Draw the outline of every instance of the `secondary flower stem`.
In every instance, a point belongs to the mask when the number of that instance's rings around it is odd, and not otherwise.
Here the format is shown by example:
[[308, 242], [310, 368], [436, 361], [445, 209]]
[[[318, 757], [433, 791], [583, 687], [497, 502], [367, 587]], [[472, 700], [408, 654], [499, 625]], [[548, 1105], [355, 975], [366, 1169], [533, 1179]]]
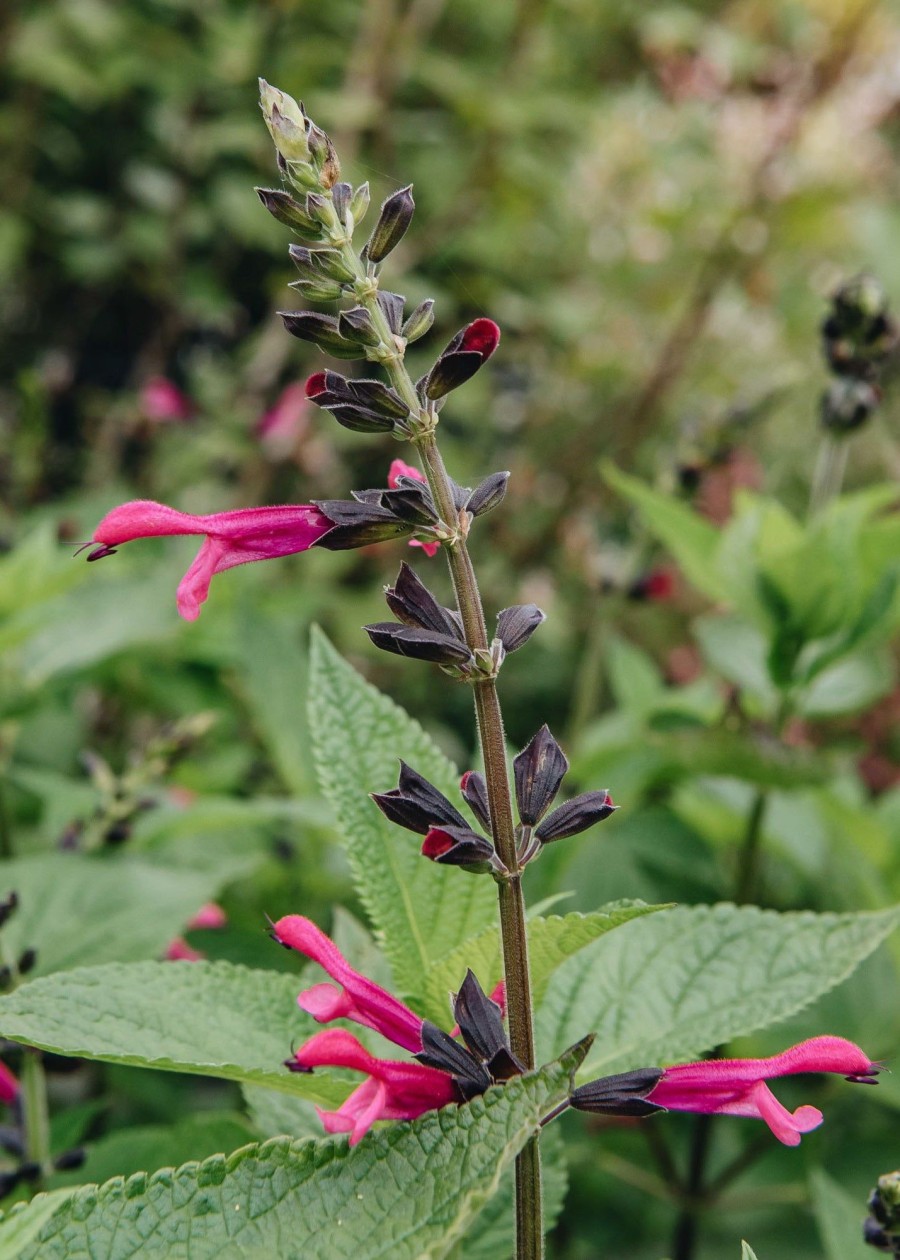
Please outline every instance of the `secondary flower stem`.
[[26, 1152], [28, 1160], [42, 1166], [46, 1165], [50, 1155], [50, 1136], [46, 1081], [41, 1051], [27, 1050], [23, 1061], [22, 1080], [22, 1098], [24, 1109]]

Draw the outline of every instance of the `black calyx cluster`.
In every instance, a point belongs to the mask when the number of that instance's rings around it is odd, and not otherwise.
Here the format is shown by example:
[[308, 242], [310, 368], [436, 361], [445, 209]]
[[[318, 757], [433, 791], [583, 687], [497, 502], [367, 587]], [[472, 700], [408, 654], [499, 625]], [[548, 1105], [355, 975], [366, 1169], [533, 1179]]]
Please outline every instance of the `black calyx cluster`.
[[832, 297], [831, 309], [821, 328], [823, 352], [834, 378], [821, 400], [822, 427], [839, 434], [846, 434], [863, 426], [880, 403], [882, 396], [881, 380], [890, 360], [896, 361], [900, 339], [900, 330], [889, 311], [887, 297], [878, 281], [867, 275], [861, 275], [844, 284]]
[[894, 1171], [880, 1177], [868, 1201], [869, 1215], [863, 1224], [863, 1238], [866, 1243], [882, 1253], [900, 1258], [900, 1171]]
[[489, 839], [472, 828], [463, 816], [436, 787], [401, 760], [401, 771], [397, 788], [384, 793], [373, 794], [372, 798], [387, 818], [398, 825], [424, 837], [422, 853], [439, 864], [458, 866], [472, 873], [487, 873], [502, 874], [505, 869]]
[[486, 995], [472, 971], [468, 969], [466, 977], [453, 1003], [453, 1016], [462, 1038], [462, 1043], [429, 1021], [424, 1021], [422, 1033], [423, 1050], [414, 1056], [418, 1062], [448, 1073], [452, 1076], [460, 1101], [464, 1102], [485, 1092], [490, 1085], [508, 1080], [524, 1072], [524, 1067], [512, 1052], [504, 1027], [500, 1006]]
[[[506, 655], [524, 645], [545, 618], [545, 614], [533, 603], [504, 610], [498, 615], [495, 639], [485, 651], [472, 650], [468, 645], [459, 611], [442, 606], [410, 567], [403, 563], [394, 586], [385, 589], [386, 603], [399, 621], [374, 623], [365, 627], [373, 643], [382, 650], [439, 664], [454, 677], [471, 682], [496, 675]], [[473, 492], [458, 486], [459, 499], [466, 504], [460, 511], [465, 513], [480, 488]], [[327, 505], [321, 508], [329, 515]], [[322, 545], [327, 545], [327, 535]]]
[[515, 791], [520, 823], [517, 829], [517, 845], [520, 865], [536, 857], [543, 845], [579, 833], [608, 818], [617, 808], [607, 790], [591, 791], [580, 794], [547, 812], [555, 799], [569, 767], [568, 759], [545, 724], [513, 762]]

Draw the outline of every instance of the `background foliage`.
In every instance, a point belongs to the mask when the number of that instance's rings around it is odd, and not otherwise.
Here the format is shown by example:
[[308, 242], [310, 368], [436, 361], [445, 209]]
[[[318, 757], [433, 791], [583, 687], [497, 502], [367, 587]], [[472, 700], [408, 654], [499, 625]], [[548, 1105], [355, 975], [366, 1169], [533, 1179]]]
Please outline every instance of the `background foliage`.
[[[552, 847], [529, 875], [530, 901], [576, 889], [553, 913], [592, 912], [618, 898], [705, 903], [731, 899], [748, 810], [764, 792], [762, 904], [782, 911], [879, 911], [900, 900], [895, 590], [871, 603], [897, 554], [892, 506], [900, 455], [893, 393], [851, 447], [847, 498], [816, 528], [804, 525], [825, 377], [817, 331], [834, 285], [867, 269], [900, 301], [898, 150], [900, 23], [890, 5], [852, 0], [671, 4], [589, 0], [296, 2], [21, 0], [0, 13], [6, 73], [0, 104], [6, 177], [0, 195], [0, 772], [0, 842], [24, 910], [3, 932], [8, 956], [36, 947], [35, 999], [69, 967], [148, 965], [205, 900], [221, 900], [229, 926], [189, 936], [214, 962], [293, 970], [260, 929], [262, 915], [301, 911], [328, 925], [336, 901], [385, 931], [395, 984], [412, 993], [396, 924], [379, 921], [374, 894], [359, 900], [335, 822], [378, 830], [378, 818], [345, 819], [319, 789], [306, 710], [309, 626], [315, 620], [368, 678], [399, 699], [460, 766], [472, 758], [468, 692], [375, 656], [359, 632], [406, 549], [308, 555], [222, 577], [198, 624], [178, 623], [173, 591], [191, 542], [144, 543], [90, 569], [70, 556], [106, 509], [127, 496], [156, 497], [193, 512], [335, 495], [382, 480], [398, 449], [390, 439], [358, 441], [282, 393], [322, 363], [318, 352], [291, 341], [272, 312], [290, 304], [286, 236], [250, 191], [276, 180], [268, 138], [255, 111], [256, 74], [299, 95], [335, 139], [352, 180], [370, 179], [375, 199], [413, 180], [417, 219], [394, 259], [394, 285], [414, 301], [436, 297], [438, 324], [421, 359], [466, 320], [485, 312], [505, 329], [500, 353], [442, 415], [448, 457], [459, 480], [509, 466], [512, 491], [474, 540], [485, 588], [498, 607], [533, 598], [551, 615], [529, 650], [503, 668], [510, 741], [519, 748], [545, 718], [565, 740], [579, 787], [608, 786], [623, 808], [601, 833]], [[119, 1063], [49, 1060], [54, 1150], [87, 1143], [86, 1168], [51, 1179], [50, 1188], [216, 1155], [287, 1129], [267, 1090], [133, 1068]], [[896, 1165], [897, 1086], [890, 1079], [864, 1096], [826, 1084], [828, 1124], [794, 1153], [771, 1144], [707, 1220], [702, 1257], [734, 1256], [743, 1233], [762, 1259], [846, 1254], [844, 1223], [880, 1173]], [[567, 1125], [571, 1188], [553, 1247], [563, 1260], [606, 1254], [659, 1258], [674, 1217], [661, 1178], [649, 1174], [642, 1132]], [[733, 1044], [741, 1053], [769, 1053], [824, 1028], [888, 1058], [900, 1044], [895, 943], [872, 956], [849, 982], [804, 1009], [803, 983], [777, 1026]], [[562, 968], [564, 982], [622, 948], [637, 924], [600, 936]], [[170, 379], [185, 397], [180, 416], [159, 419], [147, 383]], [[725, 1168], [749, 1140], [738, 1121], [719, 1132], [712, 1170]], [[865, 952], [839, 940], [830, 984], [809, 982], [807, 998], [834, 984]], [[440, 971], [425, 978], [424, 1003], [448, 988]], [[345, 916], [345, 944], [373, 948]], [[692, 1122], [665, 1121], [682, 1149]], [[723, 1040], [755, 1025], [750, 1018], [716, 1031]], [[483, 927], [473, 885], [468, 929]], [[687, 1030], [676, 1054], [698, 1049]]]

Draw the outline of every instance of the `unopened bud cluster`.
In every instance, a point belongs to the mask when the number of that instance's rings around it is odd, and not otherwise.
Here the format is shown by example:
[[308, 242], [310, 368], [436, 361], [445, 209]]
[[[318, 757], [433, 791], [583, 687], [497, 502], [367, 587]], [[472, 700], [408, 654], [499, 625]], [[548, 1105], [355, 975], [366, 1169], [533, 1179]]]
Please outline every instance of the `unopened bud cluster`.
[[877, 1184], [870, 1197], [868, 1205], [870, 1215], [865, 1220], [863, 1234], [865, 1242], [884, 1254], [900, 1257], [900, 1171], [894, 1171], [880, 1177]]
[[[538, 855], [543, 845], [577, 834], [608, 818], [616, 809], [607, 790], [585, 792], [549, 811], [568, 769], [568, 760], [545, 725], [514, 760], [515, 794], [520, 819], [516, 831], [517, 863], [520, 868]], [[422, 854], [439, 864], [459, 866], [473, 873], [491, 873], [501, 878], [509, 874], [488, 837], [473, 828], [454, 805], [434, 786], [402, 761], [398, 788], [372, 797], [389, 820], [424, 837]], [[488, 786], [482, 773], [471, 771], [461, 777], [460, 792], [484, 832], [492, 833]]]
[[821, 398], [821, 415], [823, 427], [838, 434], [853, 432], [865, 424], [881, 401], [883, 371], [889, 359], [896, 354], [900, 338], [900, 332], [888, 308], [888, 300], [880, 284], [872, 276], [862, 275], [846, 283], [833, 295], [831, 311], [822, 325], [823, 352], [833, 376], [832, 382]]

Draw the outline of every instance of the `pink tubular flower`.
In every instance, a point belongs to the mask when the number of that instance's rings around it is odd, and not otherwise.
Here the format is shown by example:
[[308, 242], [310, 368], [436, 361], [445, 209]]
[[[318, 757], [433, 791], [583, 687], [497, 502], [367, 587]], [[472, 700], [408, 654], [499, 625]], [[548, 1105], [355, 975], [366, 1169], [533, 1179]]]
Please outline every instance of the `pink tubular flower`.
[[204, 543], [178, 587], [177, 604], [180, 615], [187, 620], [195, 620], [208, 595], [211, 580], [214, 575], [237, 565], [306, 551], [333, 528], [333, 522], [313, 505], [290, 505], [244, 509], [205, 515], [191, 515], [149, 500], [137, 500], [116, 507], [98, 524], [93, 541], [101, 545], [88, 558], [99, 559], [127, 541], [157, 536], [206, 535]]
[[8, 1106], [14, 1103], [20, 1094], [20, 1085], [17, 1079], [11, 1071], [4, 1063], [0, 1062], [0, 1103]]
[[340, 987], [325, 983], [316, 985], [298, 995], [298, 1005], [321, 1024], [337, 1018], [347, 1018], [372, 1029], [412, 1053], [421, 1052], [423, 1019], [380, 986], [354, 970], [327, 935], [308, 919], [298, 915], [288, 915], [274, 925], [274, 937], [282, 944], [295, 950], [318, 963]]
[[367, 1079], [332, 1113], [316, 1107], [327, 1133], [350, 1133], [350, 1146], [356, 1145], [377, 1120], [409, 1120], [458, 1100], [452, 1077], [445, 1072], [414, 1062], [381, 1060], [369, 1054], [351, 1033], [340, 1029], [329, 1029], [315, 1035], [298, 1050], [288, 1065], [294, 1070], [305, 1071], [320, 1066], [342, 1067], [368, 1074]]
[[859, 1047], [844, 1039], [832, 1036], [821, 1036], [803, 1042], [771, 1058], [755, 1060], [711, 1060], [666, 1068], [659, 1082], [646, 1097], [648, 1101], [667, 1109], [706, 1114], [727, 1114], [763, 1119], [778, 1140], [789, 1146], [798, 1146], [802, 1134], [813, 1130], [823, 1122], [822, 1112], [808, 1104], [791, 1113], [774, 1096], [765, 1082], [770, 1079], [801, 1073], [834, 1072], [860, 1083], [872, 1084], [880, 1066], [871, 1061]]
[[304, 384], [295, 382], [285, 387], [275, 402], [273, 407], [260, 418], [256, 426], [256, 434], [260, 441], [275, 453], [290, 451], [306, 429], [310, 407]]
[[[390, 464], [388, 483], [390, 489], [396, 489], [399, 477], [408, 477], [423, 483], [427, 480], [420, 470], [413, 466], [407, 464], [402, 460], [396, 459]], [[412, 538], [408, 545], [412, 547], [420, 547], [428, 557], [433, 557], [439, 549], [440, 544], [423, 542]]]
[[192, 947], [181, 935], [171, 940], [166, 949], [164, 955], [164, 961], [177, 961], [196, 962], [206, 959], [206, 954]]
[[190, 418], [193, 408], [191, 400], [170, 380], [160, 375], [147, 380], [141, 389], [139, 399], [141, 411], [148, 420], [158, 423], [182, 422]]
[[224, 910], [217, 903], [209, 902], [204, 904], [188, 922], [186, 926], [188, 930], [216, 930], [224, 928], [227, 924], [227, 916]]

